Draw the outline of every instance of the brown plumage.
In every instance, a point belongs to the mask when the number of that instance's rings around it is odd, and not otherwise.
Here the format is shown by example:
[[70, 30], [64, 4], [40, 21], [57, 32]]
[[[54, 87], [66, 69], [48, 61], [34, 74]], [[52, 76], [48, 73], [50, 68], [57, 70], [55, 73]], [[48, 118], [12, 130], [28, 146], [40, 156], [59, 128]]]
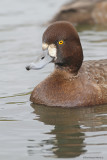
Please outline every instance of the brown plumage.
[[59, 21], [64, 20], [68, 21], [74, 24], [94, 24], [107, 25], [107, 0], [73, 0], [73, 1], [66, 4], [62, 6], [58, 13], [56, 15], [51, 22]]
[[[49, 27], [44, 33], [43, 38], [43, 42], [47, 43], [48, 44], [53, 44], [56, 46], [57, 50], [57, 56], [56, 60], [54, 57], [53, 61], [55, 64], [55, 69], [53, 73], [42, 82], [38, 85], [36, 86], [31, 95], [30, 100], [34, 103], [39, 104], [43, 104], [48, 106], [69, 107], [91, 106], [95, 105], [106, 104], [107, 102], [107, 60], [88, 61], [84, 61], [82, 65], [83, 56], [82, 49], [78, 34], [71, 24], [66, 22], [57, 22], [49, 26]], [[62, 40], [65, 42], [61, 45], [59, 45], [57, 41]]]
[[106, 104], [107, 102], [107, 60], [101, 60], [97, 61], [88, 61], [84, 62], [81, 68], [76, 76], [74, 76], [70, 73], [63, 70], [57, 69], [46, 79], [37, 86], [32, 93], [31, 96], [30, 100], [34, 103], [40, 104], [44, 104], [50, 106], [60, 106], [64, 107], [87, 106], [91, 106], [95, 105]]

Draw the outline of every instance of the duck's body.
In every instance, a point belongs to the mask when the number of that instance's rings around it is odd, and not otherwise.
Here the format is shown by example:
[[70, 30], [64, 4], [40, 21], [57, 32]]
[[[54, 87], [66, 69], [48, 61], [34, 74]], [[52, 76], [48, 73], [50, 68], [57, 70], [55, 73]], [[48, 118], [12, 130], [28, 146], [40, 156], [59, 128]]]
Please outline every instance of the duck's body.
[[68, 3], [62, 6], [60, 10], [57, 14], [53, 19], [52, 21], [55, 22], [53, 21], [57, 21], [66, 20], [72, 22], [74, 24], [94, 24], [107, 25], [107, 1], [105, 0], [75, 0], [73, 1]]
[[48, 27], [48, 29], [44, 32], [43, 39], [43, 49], [48, 49], [48, 53], [40, 59], [40, 62], [36, 64], [31, 64], [26, 67], [27, 70], [34, 69], [39, 69], [43, 67], [48, 63], [50, 62], [54, 62], [55, 64], [55, 69], [53, 73], [47, 78], [37, 86], [36, 86], [31, 95], [30, 100], [34, 103], [39, 104], [43, 104], [48, 106], [67, 107], [93, 106], [94, 105], [106, 104], [107, 102], [107, 60], [87, 61], [86, 61], [82, 63], [83, 59], [83, 54], [81, 45], [78, 34], [74, 28], [70, 23], [66, 22], [56, 22]]
[[34, 103], [40, 104], [44, 104], [48, 106], [63, 106], [61, 107], [89, 106], [95, 105], [106, 104], [107, 102], [107, 74], [104, 73], [107, 73], [107, 60], [100, 60], [98, 61], [85, 61], [82, 66], [77, 75], [72, 75], [71, 73], [67, 72], [64, 70], [60, 71], [60, 69], [55, 69], [55, 71], [47, 78], [36, 87], [32, 93], [31, 96], [30, 100]]

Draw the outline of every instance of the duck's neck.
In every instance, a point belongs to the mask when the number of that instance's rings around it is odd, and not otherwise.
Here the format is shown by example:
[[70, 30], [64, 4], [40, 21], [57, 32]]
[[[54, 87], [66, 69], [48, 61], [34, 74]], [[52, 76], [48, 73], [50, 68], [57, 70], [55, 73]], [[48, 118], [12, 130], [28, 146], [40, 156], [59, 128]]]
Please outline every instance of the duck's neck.
[[55, 69], [56, 69], [62, 72], [62, 71], [66, 72], [71, 75], [74, 76], [75, 76], [79, 73], [78, 72], [75, 68], [67, 66], [65, 66], [55, 65]]

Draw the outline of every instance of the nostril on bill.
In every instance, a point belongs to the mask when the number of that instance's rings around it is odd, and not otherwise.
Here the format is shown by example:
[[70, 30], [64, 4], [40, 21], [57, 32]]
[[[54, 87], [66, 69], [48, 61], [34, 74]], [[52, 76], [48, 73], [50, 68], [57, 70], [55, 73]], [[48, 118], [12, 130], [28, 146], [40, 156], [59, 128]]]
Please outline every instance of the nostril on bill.
[[44, 56], [40, 58], [42, 59], [46, 58], [44, 57]]
[[29, 66], [28, 66], [26, 66], [26, 70], [28, 70], [29, 72], [30, 68]]

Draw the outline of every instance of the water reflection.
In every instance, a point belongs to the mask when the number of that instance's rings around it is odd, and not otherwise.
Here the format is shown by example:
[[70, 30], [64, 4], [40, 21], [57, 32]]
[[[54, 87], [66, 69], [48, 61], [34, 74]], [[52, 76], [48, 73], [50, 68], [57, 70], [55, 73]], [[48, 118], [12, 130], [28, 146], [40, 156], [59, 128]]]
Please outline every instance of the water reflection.
[[[105, 118], [104, 113], [107, 113], [107, 106], [103, 106], [87, 108], [77, 108], [71, 109], [55, 108], [40, 106], [32, 104], [31, 105], [34, 109], [34, 113], [39, 116], [38, 117], [37, 120], [44, 122], [45, 125], [54, 125], [54, 129], [52, 130], [48, 133], [46, 134], [50, 134], [55, 135], [55, 138], [54, 138], [47, 140], [42, 140], [41, 144], [44, 145], [51, 145], [50, 150], [59, 158], [63, 158], [76, 157], [86, 152], [85, 146], [87, 145], [84, 141], [86, 137], [85, 131], [86, 132], [104, 130], [107, 130]], [[104, 128], [103, 126], [104, 124], [105, 126]]]

